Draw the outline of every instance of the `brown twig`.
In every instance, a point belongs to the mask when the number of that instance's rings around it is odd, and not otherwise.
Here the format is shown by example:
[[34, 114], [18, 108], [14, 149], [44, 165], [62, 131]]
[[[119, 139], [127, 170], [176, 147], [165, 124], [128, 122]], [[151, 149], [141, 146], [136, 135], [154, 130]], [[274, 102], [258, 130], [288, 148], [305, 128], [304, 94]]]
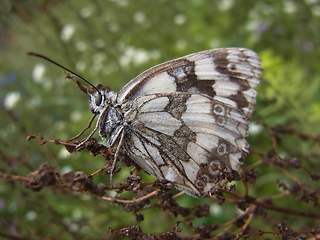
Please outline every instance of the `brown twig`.
[[112, 198], [103, 196], [101, 197], [96, 197], [98, 198], [108, 202], [123, 204], [134, 204], [145, 200], [157, 195], [160, 191], [159, 189], [154, 190], [154, 191], [139, 198], [131, 200], [125, 200], [116, 198]]

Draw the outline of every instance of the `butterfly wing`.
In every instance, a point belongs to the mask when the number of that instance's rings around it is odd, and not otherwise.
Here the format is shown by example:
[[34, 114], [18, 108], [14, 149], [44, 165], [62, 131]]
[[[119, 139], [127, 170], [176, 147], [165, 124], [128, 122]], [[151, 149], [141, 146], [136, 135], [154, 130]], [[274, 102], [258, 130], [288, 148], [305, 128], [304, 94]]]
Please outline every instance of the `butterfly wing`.
[[181, 93], [168, 93], [152, 94], [136, 98], [129, 106], [122, 106], [129, 109], [125, 115], [126, 125], [124, 147], [129, 156], [141, 167], [146, 171], [162, 180], [163, 179], [173, 182], [176, 187], [194, 196], [209, 196], [212, 189], [226, 182], [226, 173], [238, 169], [240, 156], [247, 148], [247, 144], [244, 138], [247, 131], [247, 122], [242, 112], [230, 105], [224, 104], [203, 94], [189, 93]]
[[254, 88], [258, 85], [262, 73], [260, 60], [256, 53], [250, 50], [241, 48], [222, 48], [196, 53], [158, 65], [144, 72], [132, 80], [118, 93], [117, 100], [121, 107], [124, 114], [125, 128], [123, 145], [130, 157], [147, 172], [156, 176], [160, 179], [165, 179], [174, 183], [176, 187], [194, 196], [208, 196], [213, 189], [227, 183], [226, 174], [234, 170], [238, 170], [242, 153], [248, 151], [248, 146], [245, 138], [248, 129], [247, 122], [253, 111], [257, 92]]
[[158, 65], [147, 70], [129, 82], [118, 94], [117, 100], [119, 103], [132, 100], [138, 97], [155, 93], [183, 92], [187, 92], [204, 94], [214, 99], [230, 105], [241, 110], [247, 119], [251, 116], [255, 104], [256, 92], [255, 88], [258, 84], [262, 74], [260, 59], [256, 53], [248, 49], [242, 48], [220, 48], [196, 53]]

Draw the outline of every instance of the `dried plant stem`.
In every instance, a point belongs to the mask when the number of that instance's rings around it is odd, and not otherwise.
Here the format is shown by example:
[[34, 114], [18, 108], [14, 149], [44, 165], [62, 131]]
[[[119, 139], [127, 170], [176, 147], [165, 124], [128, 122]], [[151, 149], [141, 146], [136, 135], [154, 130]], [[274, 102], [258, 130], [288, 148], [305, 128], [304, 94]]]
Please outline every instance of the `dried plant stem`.
[[98, 198], [108, 202], [110, 202], [122, 204], [134, 204], [143, 201], [152, 197], [158, 194], [161, 191], [158, 189], [150, 193], [145, 195], [145, 196], [135, 199], [131, 200], [125, 200], [116, 198], [112, 198], [103, 196], [101, 197], [96, 197]]

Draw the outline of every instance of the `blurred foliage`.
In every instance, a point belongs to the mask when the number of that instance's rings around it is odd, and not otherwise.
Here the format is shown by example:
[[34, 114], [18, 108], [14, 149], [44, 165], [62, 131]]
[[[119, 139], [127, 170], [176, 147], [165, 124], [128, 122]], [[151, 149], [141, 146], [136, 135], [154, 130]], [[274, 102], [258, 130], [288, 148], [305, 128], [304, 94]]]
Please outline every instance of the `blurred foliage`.
[[[80, 132], [88, 123], [92, 115], [88, 106], [88, 99], [77, 89], [72, 81], [65, 79], [61, 70], [46, 62], [25, 55], [29, 51], [39, 52], [74, 70], [95, 84], [101, 83], [117, 91], [127, 82], [144, 70], [162, 62], [191, 53], [212, 48], [237, 46], [251, 48], [261, 56], [264, 72], [263, 79], [258, 89], [259, 93], [248, 140], [253, 152], [246, 160], [244, 167], [258, 166], [258, 180], [249, 186], [249, 195], [256, 197], [281, 196], [274, 199], [274, 204], [308, 213], [320, 214], [319, 207], [311, 202], [298, 201], [298, 196], [288, 195], [284, 186], [279, 186], [279, 181], [292, 187], [298, 181], [314, 190], [318, 199], [319, 182], [311, 180], [309, 173], [320, 171], [319, 131], [320, 107], [320, 70], [319, 66], [320, 52], [320, 0], [202, 0], [153, 1], [143, 0], [95, 0], [91, 1], [77, 0], [27, 0], [23, 1], [0, 0], [0, 87], [1, 113], [0, 152], [1, 156], [0, 171], [3, 182], [0, 186], [0, 237], [11, 239], [113, 239], [108, 228], [118, 230], [125, 227], [140, 225], [145, 233], [158, 233], [175, 231], [182, 236], [191, 236], [194, 232], [184, 217], [171, 215], [162, 209], [149, 207], [141, 211], [145, 220], [139, 221], [139, 215], [124, 210], [122, 206], [106, 202], [84, 193], [56, 188], [47, 188], [35, 193], [13, 180], [11, 176], [25, 176], [34, 171], [43, 163], [51, 163], [61, 174], [73, 170], [91, 174], [106, 164], [102, 156], [93, 157], [87, 152], [69, 154], [60, 146], [49, 144], [40, 146], [38, 141], [26, 142], [26, 136], [40, 133], [47, 139], [68, 139]], [[188, 196], [182, 196], [176, 199], [179, 205], [185, 207], [206, 204], [210, 205], [210, 214], [203, 218], [195, 218], [193, 224], [196, 228], [202, 224], [223, 224], [237, 217], [239, 209], [231, 203], [219, 204], [214, 199], [198, 199]], [[283, 219], [296, 231], [303, 232], [304, 227], [314, 228], [319, 219], [292, 215], [271, 210], [273, 219]], [[255, 218], [249, 225], [265, 232], [285, 232], [286, 224], [279, 225], [268, 216], [267, 220], [262, 217]], [[287, 168], [261, 161], [267, 155], [301, 159], [303, 168], [298, 169]], [[121, 181], [129, 176], [130, 168], [124, 167], [116, 176], [116, 180]], [[154, 178], [140, 171], [144, 182], [153, 182]], [[106, 182], [108, 178], [104, 176], [97, 176], [94, 181]], [[245, 193], [244, 184], [237, 184], [237, 191]], [[278, 238], [275, 233], [263, 237]], [[270, 154], [270, 149], [276, 150], [275, 155]]]

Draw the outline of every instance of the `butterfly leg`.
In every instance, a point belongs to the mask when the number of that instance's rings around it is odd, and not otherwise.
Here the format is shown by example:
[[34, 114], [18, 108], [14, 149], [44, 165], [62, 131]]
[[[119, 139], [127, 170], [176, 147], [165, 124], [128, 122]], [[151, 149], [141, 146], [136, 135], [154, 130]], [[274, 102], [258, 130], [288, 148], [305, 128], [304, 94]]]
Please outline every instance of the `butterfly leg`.
[[97, 115], [94, 115], [91, 119], [87, 127], [84, 129], [78, 134], [74, 137], [66, 141], [69, 142], [73, 141], [77, 139], [86, 131], [90, 128], [93, 121]]
[[99, 124], [102, 118], [103, 114], [100, 114], [95, 127], [88, 137], [87, 137], [80, 142], [76, 147], [76, 151], [80, 149], [84, 144], [85, 143], [89, 140], [98, 129], [99, 128]]
[[121, 132], [121, 134], [119, 142], [117, 147], [116, 150], [113, 160], [110, 171], [110, 178], [109, 182], [111, 187], [113, 186], [112, 182], [113, 172], [114, 171], [118, 156], [119, 156], [120, 149], [122, 145], [124, 137], [125, 129], [125, 127], [124, 127], [120, 130]]

